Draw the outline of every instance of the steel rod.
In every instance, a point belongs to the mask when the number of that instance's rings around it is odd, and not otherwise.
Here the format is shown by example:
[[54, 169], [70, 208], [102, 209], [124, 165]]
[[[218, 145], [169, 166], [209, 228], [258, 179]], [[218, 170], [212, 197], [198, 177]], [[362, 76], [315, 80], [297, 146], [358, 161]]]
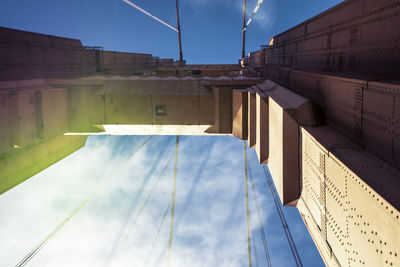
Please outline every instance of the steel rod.
[[176, 0], [176, 8], [177, 24], [178, 41], [179, 43], [179, 61], [182, 62], [183, 60], [182, 46], [181, 39], [180, 21], [179, 16], [179, 5], [178, 0]]

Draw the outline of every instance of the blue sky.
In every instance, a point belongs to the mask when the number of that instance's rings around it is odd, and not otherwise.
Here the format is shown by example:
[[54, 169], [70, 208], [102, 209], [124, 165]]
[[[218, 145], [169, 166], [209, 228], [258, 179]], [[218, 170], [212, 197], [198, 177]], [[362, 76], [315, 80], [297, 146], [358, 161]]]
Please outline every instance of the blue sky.
[[[140, 136], [91, 136], [85, 147], [18, 186], [0, 196], [0, 266], [13, 266], [17, 263], [101, 184], [108, 179], [98, 192], [46, 245], [30, 262], [27, 266], [107, 266], [114, 248], [119, 250], [110, 266], [143, 266], [148, 256], [148, 266], [166, 266], [170, 216], [169, 211], [153, 249], [152, 244], [163, 216], [171, 201], [174, 158], [168, 163], [175, 150], [175, 136], [155, 136], [130, 159], [131, 154], [148, 137]], [[175, 218], [172, 252], [172, 266], [247, 266], [247, 257], [243, 147], [242, 141], [230, 136], [209, 137], [199, 136], [195, 137], [181, 136], [179, 144]], [[255, 151], [249, 151], [249, 161], [259, 202], [262, 209], [262, 217], [273, 266], [295, 266], [286, 240], [271, 198], [261, 166], [257, 162]], [[286, 207], [284, 210], [305, 266], [324, 266], [296, 209]], [[264, 266], [265, 261], [252, 193], [250, 188], [249, 196], [251, 212], [252, 233], [255, 237], [260, 266]], [[144, 209], [140, 212], [142, 205], [159, 178], [159, 183]], [[167, 165], [164, 175], [160, 175]]]
[[[165, 58], [171, 58], [178, 59], [177, 33], [173, 31], [136, 10], [120, 0], [70, 0], [66, 1], [46, 0], [2, 0], [0, 4], [0, 26], [8, 27], [80, 39], [84, 45], [102, 46], [107, 50], [148, 53]], [[241, 54], [242, 0], [180, 0], [181, 27], [184, 58], [191, 64], [200, 63], [236, 63]], [[258, 50], [261, 44], [266, 44], [271, 37], [341, 2], [340, 0], [264, 0], [259, 12], [247, 30], [246, 41], [246, 52]], [[172, 25], [176, 27], [175, 6], [175, 0], [131, 0], [136, 4]], [[247, 0], [248, 14], [253, 10], [257, 2], [256, 0]]]

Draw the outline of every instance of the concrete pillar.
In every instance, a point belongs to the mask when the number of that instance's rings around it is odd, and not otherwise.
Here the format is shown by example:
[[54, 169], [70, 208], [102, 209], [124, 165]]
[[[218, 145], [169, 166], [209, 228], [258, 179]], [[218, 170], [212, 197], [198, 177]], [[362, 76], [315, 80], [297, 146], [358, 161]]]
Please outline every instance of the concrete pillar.
[[268, 163], [269, 151], [269, 134], [268, 130], [269, 126], [269, 115], [268, 104], [269, 98], [263, 98], [257, 94], [256, 99], [256, 152], [260, 163]]
[[16, 146], [23, 146], [28, 145], [36, 141], [37, 137], [37, 125], [36, 102], [36, 95], [35, 90], [26, 90], [10, 93], [8, 99], [8, 123], [9, 133], [11, 145]]
[[64, 134], [68, 128], [68, 106], [67, 89], [48, 89], [37, 92], [39, 93], [40, 107], [36, 107], [41, 110], [40, 127], [40, 132], [41, 138], [47, 139], [53, 137]]
[[256, 109], [256, 94], [254, 93], [248, 92], [248, 141], [249, 147], [254, 148], [256, 143], [256, 118], [257, 114]]
[[233, 99], [232, 108], [232, 132], [233, 136], [237, 137], [245, 141], [248, 137], [248, 100], [247, 98], [249, 93], [237, 90], [233, 90], [232, 99]]
[[298, 125], [281, 106], [273, 99], [269, 97], [269, 136], [270, 152], [268, 164], [275, 186], [283, 204], [292, 206], [295, 205], [300, 193], [299, 174], [299, 150], [298, 129]]
[[[311, 126], [315, 124], [315, 118], [310, 101], [303, 97], [269, 80], [265, 80], [263, 83], [258, 85], [257, 100], [257, 115], [264, 116], [268, 118], [257, 118], [257, 141], [256, 148], [261, 163], [268, 163], [277, 191], [284, 205], [295, 205], [300, 195], [299, 160], [299, 125], [304, 125]], [[268, 96], [268, 104], [261, 102], [262, 98], [260, 94]], [[266, 122], [267, 126], [262, 127], [262, 122]], [[266, 110], [261, 110], [264, 106]]]
[[69, 129], [70, 132], [80, 133], [91, 132], [95, 132], [94, 125], [102, 125], [106, 123], [107, 119], [106, 108], [110, 108], [107, 105], [107, 100], [111, 102], [114, 100], [106, 99], [105, 91], [103, 85], [79, 85], [68, 89], [68, 93]]
[[8, 100], [7, 102], [8, 96], [8, 92], [4, 93], [0, 93], [0, 154], [4, 153], [10, 150], [12, 147], [10, 144], [9, 135], [8, 114]]
[[213, 127], [208, 132], [222, 133], [231, 134], [232, 132], [232, 89], [228, 88], [213, 88], [214, 102], [214, 113], [215, 123]]

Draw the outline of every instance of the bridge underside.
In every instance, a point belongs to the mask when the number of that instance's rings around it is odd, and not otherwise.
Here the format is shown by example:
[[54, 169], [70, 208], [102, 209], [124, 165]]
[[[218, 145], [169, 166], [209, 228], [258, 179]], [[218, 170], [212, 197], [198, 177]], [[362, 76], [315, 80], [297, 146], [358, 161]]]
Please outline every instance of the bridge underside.
[[122, 53], [83, 48], [81, 41], [0, 28], [0, 70], [0, 193], [4, 192], [84, 146], [88, 134], [149, 134], [232, 135], [248, 141], [249, 146], [255, 149], [260, 163], [268, 165], [283, 205], [297, 206], [327, 266], [400, 266], [400, 193], [400, 77], [398, 68], [399, 52], [399, 29], [391, 26], [399, 24], [399, 1], [349, 0], [275, 37], [270, 46], [254, 52], [247, 58], [247, 67], [242, 69], [239, 65], [187, 65], [142, 54]]

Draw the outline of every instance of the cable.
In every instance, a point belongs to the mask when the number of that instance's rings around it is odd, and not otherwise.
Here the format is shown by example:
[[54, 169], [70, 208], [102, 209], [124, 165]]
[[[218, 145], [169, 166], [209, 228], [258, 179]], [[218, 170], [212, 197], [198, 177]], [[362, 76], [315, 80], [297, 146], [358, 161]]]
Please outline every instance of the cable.
[[150, 198], [152, 197], [153, 193], [161, 180], [164, 174], [172, 159], [174, 154], [172, 153], [164, 168], [160, 174], [156, 182], [153, 186], [150, 192], [145, 200], [142, 205], [139, 211], [136, 215], [129, 227], [123, 238], [119, 243], [117, 247], [112, 253], [108, 266], [111, 266], [112, 263], [115, 258], [119, 252], [123, 244], [125, 243], [129, 236], [138, 219], [142, 213], [146, 206]]
[[244, 64], [245, 54], [245, 38], [246, 22], [246, 0], [243, 0], [243, 18], [242, 35], [242, 65]]
[[179, 31], [177, 29], [165, 22], [143, 9], [138, 6], [127, 0], [121, 0], [124, 2], [140, 11], [145, 14], [157, 21], [161, 23], [171, 29], [179, 33]]
[[254, 236], [252, 233], [251, 238], [252, 236], [252, 240], [254, 251], [255, 260], [256, 264], [256, 267], [259, 267], [259, 262], [258, 257], [257, 248]]
[[273, 181], [272, 183], [272, 178], [269, 173], [265, 165], [263, 165], [263, 168], [266, 178], [268, 184], [278, 213], [287, 239], [292, 253], [296, 264], [296, 266], [301, 267], [303, 266], [291, 233], [283, 212], [281, 206], [281, 204], [278, 198], [277, 193], [274, 188]]
[[170, 265], [172, 249], [173, 230], [174, 216], [175, 204], [176, 186], [177, 168], [178, 156], [179, 140], [179, 136], [176, 136], [176, 142], [175, 157], [174, 176], [173, 184], [172, 199], [171, 203], [172, 203], [171, 212], [171, 216], [170, 227], [169, 236], [168, 255], [168, 259], [167, 257], [168, 263], [168, 267], [172, 265]]
[[183, 60], [182, 48], [181, 35], [180, 25], [179, 12], [179, 5], [178, 0], [176, 0], [176, 8], [177, 24], [178, 39], [179, 47], [179, 61], [182, 62]]
[[243, 143], [244, 145], [244, 159], [245, 179], [245, 189], [246, 209], [246, 215], [247, 229], [247, 233], [248, 253], [248, 263], [249, 267], [253, 266], [252, 265], [251, 258], [251, 253], [250, 234], [250, 213], [248, 199], [248, 181], [247, 162], [247, 154], [246, 143], [245, 139]]
[[251, 16], [247, 22], [246, 25], [246, 27], [249, 26], [249, 25], [251, 22], [253, 18], [258, 11], [263, 1], [264, 0], [258, 0], [258, 1], [255, 8], [254, 9]]
[[159, 226], [155, 237], [153, 241], [149, 252], [146, 258], [145, 262], [145, 266], [147, 266], [149, 258], [152, 253], [153, 248], [154, 250], [154, 246], [157, 240], [163, 225], [169, 210], [171, 206], [171, 204], [170, 202], [166, 209], [162, 218], [162, 220]]
[[73, 212], [63, 221], [44, 239], [24, 257], [15, 267], [20, 267], [24, 266], [40, 251], [51, 238], [53, 238], [56, 233], [75, 215], [102, 189], [104, 185], [105, 185], [120, 171], [122, 166], [126, 163], [145, 145], [152, 137], [150, 136], [137, 148], [129, 158], [122, 163], [120, 165], [117, 172], [114, 172], [114, 174], [108, 177], [101, 183], [97, 186], [95, 190], [91, 192], [91, 193]]
[[256, 192], [251, 171], [250, 165], [249, 163], [248, 169], [250, 180], [251, 187], [252, 189], [254, 201], [256, 205], [256, 209], [257, 211], [259, 228], [260, 230], [264, 248], [264, 250], [266, 258], [267, 265], [270, 267], [272, 267], [269, 251], [266, 240], [266, 236], [262, 222], [261, 214]]

